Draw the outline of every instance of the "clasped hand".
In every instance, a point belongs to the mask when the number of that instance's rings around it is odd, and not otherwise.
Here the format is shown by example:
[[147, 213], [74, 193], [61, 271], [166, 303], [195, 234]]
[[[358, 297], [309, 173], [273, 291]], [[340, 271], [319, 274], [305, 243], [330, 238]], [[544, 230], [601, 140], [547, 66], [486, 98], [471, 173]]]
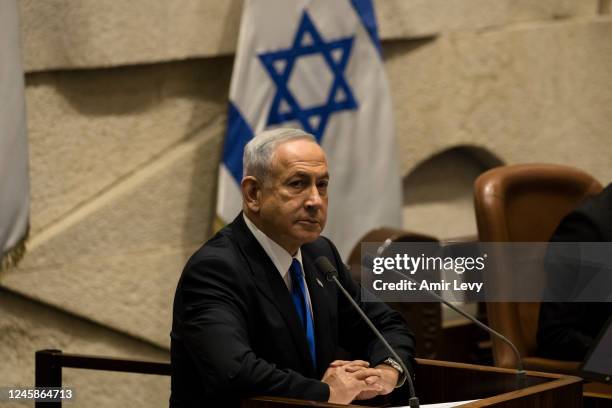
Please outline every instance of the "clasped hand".
[[347, 404], [356, 399], [369, 399], [379, 395], [385, 395], [390, 393], [398, 382], [399, 372], [392, 367], [385, 364], [381, 364], [373, 368], [370, 367], [368, 362], [361, 360], [345, 361], [347, 360], [337, 360], [332, 362], [324, 374], [322, 381], [328, 384], [330, 389], [329, 403]]

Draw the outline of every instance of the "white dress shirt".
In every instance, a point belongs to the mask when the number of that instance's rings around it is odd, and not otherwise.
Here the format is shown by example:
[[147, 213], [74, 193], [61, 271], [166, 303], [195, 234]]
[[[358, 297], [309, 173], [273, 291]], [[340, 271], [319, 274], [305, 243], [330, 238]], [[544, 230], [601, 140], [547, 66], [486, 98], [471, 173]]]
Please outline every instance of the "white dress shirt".
[[303, 272], [304, 278], [303, 277], [306, 298], [309, 306], [311, 317], [313, 317], [312, 310], [312, 304], [310, 298], [308, 287], [305, 281], [305, 276], [300, 247], [295, 256], [293, 256], [287, 251], [263, 232], [243, 213], [243, 217], [246, 224], [266, 253], [270, 258], [280, 274], [288, 289], [290, 292], [292, 287], [291, 276], [289, 269], [294, 258], [299, 262]]

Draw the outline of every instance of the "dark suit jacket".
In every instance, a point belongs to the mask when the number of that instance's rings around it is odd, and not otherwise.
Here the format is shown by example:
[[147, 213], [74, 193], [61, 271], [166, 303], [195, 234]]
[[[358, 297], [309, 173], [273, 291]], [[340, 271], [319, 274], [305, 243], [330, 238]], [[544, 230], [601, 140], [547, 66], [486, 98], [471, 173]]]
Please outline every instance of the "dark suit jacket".
[[[582, 360], [597, 335], [607, 320], [612, 314], [612, 303], [572, 303], [550, 302], [541, 305], [537, 338], [539, 354], [545, 357], [569, 360]], [[600, 194], [586, 202], [563, 219], [552, 237], [550, 242], [612, 242], [612, 184], [606, 187]], [[555, 284], [561, 275], [569, 286], [575, 283], [572, 278], [577, 279], [581, 267], [574, 263], [565, 264], [554, 259], [547, 259], [547, 272], [550, 277], [549, 282]]]
[[360, 287], [352, 281], [334, 245], [324, 237], [301, 247], [304, 271], [312, 303], [315, 329], [317, 368], [310, 360], [305, 334], [285, 283], [272, 262], [246, 225], [241, 213], [233, 222], [219, 232], [190, 258], [181, 276], [175, 296], [171, 337], [172, 391], [170, 403], [172, 407], [236, 406], [240, 398], [257, 395], [273, 395], [325, 401], [329, 398], [329, 387], [319, 380], [341, 346], [352, 354], [352, 358], [363, 358], [375, 366], [389, 357], [389, 353], [374, 336], [334, 285], [317, 271], [313, 261], [319, 256], [326, 256], [336, 267], [343, 285], [361, 305], [410, 369], [413, 363], [414, 339], [400, 315], [382, 303], [360, 302]]

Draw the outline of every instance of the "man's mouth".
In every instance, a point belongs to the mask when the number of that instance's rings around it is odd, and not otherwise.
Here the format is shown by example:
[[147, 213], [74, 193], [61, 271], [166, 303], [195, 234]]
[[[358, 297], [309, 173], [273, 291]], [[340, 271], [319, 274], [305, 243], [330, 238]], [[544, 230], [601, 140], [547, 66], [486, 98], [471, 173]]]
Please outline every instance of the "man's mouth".
[[297, 221], [301, 223], [306, 223], [311, 225], [318, 224], [319, 224], [319, 222], [318, 220], [308, 219], [304, 219]]

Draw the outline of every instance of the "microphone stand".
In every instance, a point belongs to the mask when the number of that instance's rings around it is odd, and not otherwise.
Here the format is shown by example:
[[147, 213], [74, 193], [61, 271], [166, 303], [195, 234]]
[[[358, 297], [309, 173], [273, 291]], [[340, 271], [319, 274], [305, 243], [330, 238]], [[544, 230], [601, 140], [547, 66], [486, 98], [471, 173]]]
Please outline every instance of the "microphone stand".
[[[477, 326], [505, 342], [513, 351], [517, 359], [517, 366], [518, 385], [519, 389], [524, 388], [526, 375], [521, 357], [519, 352], [515, 345], [505, 336], [471, 316], [443, 298], [435, 292], [425, 289], [424, 292], [466, 318], [477, 325]], [[413, 278], [394, 269], [386, 269], [418, 285], [420, 283]], [[367, 254], [364, 258], [362, 263], [366, 268], [371, 269], [368, 264], [373, 262], [373, 257]]]
[[328, 281], [333, 281], [357, 311], [377, 337], [389, 351], [394, 359], [396, 360], [401, 367], [408, 383], [410, 396], [408, 403], [410, 408], [419, 408], [419, 401], [416, 396], [413, 382], [410, 373], [402, 360], [393, 349], [367, 316], [340, 282], [337, 277], [337, 271], [326, 257], [320, 256], [315, 263], [325, 275]]

